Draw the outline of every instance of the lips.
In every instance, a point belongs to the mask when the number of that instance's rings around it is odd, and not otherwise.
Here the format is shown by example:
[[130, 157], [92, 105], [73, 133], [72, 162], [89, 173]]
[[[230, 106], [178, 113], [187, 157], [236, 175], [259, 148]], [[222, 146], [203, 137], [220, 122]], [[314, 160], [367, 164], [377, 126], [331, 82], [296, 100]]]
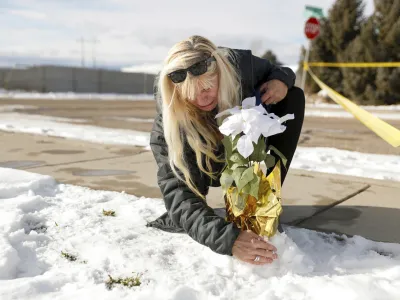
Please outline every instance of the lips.
[[200, 107], [204, 108], [209, 106], [213, 104], [214, 101], [212, 100], [211, 102], [206, 105], [200, 105]]

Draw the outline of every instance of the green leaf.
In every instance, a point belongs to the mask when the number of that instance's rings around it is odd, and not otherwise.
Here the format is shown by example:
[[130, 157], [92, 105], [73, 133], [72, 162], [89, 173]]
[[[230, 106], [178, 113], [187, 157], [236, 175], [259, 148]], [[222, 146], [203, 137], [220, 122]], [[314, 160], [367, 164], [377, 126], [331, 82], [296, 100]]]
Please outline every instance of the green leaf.
[[242, 192], [253, 196], [254, 197], [258, 200], [258, 196], [260, 181], [260, 177], [259, 177], [255, 174], [253, 175], [255, 175], [252, 180], [248, 183], [246, 185], [243, 189]]
[[230, 157], [229, 159], [234, 163], [236, 163], [240, 165], [244, 165], [248, 163], [248, 159], [247, 161], [243, 156], [238, 153], [233, 153]]
[[263, 136], [261, 136], [258, 141], [257, 144], [253, 143], [254, 149], [253, 153], [250, 156], [250, 161], [252, 161], [261, 162], [265, 160], [267, 154], [266, 151], [266, 147], [265, 140]]
[[224, 146], [226, 152], [226, 156], [229, 157], [232, 155], [232, 143], [230, 137], [226, 136], [224, 136], [224, 139], [223, 137], [222, 142]]
[[232, 170], [228, 169], [226, 169], [221, 175], [220, 179], [221, 187], [224, 189], [222, 190], [227, 190], [232, 184], [233, 183]]
[[232, 141], [232, 149], [235, 150], [236, 150], [237, 146], [237, 143], [241, 136], [241, 134], [237, 134], [239, 135], [236, 135], [234, 139]]
[[274, 167], [275, 165], [276, 160], [274, 156], [270, 154], [267, 154], [267, 155], [264, 161], [267, 168], [268, 169]]
[[229, 168], [233, 171], [239, 167], [243, 165], [237, 164], [239, 163], [235, 163]]
[[254, 167], [252, 166], [248, 168], [243, 172], [241, 177], [237, 185], [239, 191], [241, 191], [244, 186], [252, 180], [253, 180], [254, 176], [256, 176], [254, 173]]
[[238, 186], [243, 173], [246, 169], [246, 167], [245, 167], [239, 166], [241, 167], [237, 167], [232, 173], [232, 176], [235, 182], [237, 188], [237, 186]]
[[225, 155], [228, 166], [231, 167], [233, 163], [231, 162], [230, 158], [232, 155], [232, 142], [230, 137], [228, 136], [224, 136], [224, 138], [222, 140], [223, 146], [224, 144], [225, 151]]
[[275, 147], [271, 145], [272, 146], [269, 146], [268, 150], [271, 150], [275, 152], [280, 158], [284, 167], [286, 168], [287, 162], [287, 160], [285, 156]]

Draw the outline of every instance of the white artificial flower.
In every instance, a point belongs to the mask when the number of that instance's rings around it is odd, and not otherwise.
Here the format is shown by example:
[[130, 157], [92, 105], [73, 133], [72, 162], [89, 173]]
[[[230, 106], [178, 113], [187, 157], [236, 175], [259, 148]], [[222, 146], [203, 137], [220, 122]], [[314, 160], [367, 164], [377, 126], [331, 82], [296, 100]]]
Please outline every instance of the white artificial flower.
[[234, 137], [239, 134], [244, 133], [244, 135], [239, 138], [237, 145], [238, 152], [245, 158], [249, 157], [252, 153], [254, 151], [253, 142], [256, 143], [261, 135], [265, 137], [271, 136], [283, 132], [287, 127], [281, 124], [286, 121], [294, 118], [294, 114], [288, 114], [284, 117], [280, 118], [274, 114], [268, 114], [267, 112], [261, 104], [256, 107], [256, 100], [255, 96], [250, 98], [246, 98], [242, 103], [242, 107], [237, 106], [233, 108], [224, 111], [216, 115], [216, 118], [229, 114], [231, 114], [223, 123], [219, 128], [220, 132], [225, 135]]

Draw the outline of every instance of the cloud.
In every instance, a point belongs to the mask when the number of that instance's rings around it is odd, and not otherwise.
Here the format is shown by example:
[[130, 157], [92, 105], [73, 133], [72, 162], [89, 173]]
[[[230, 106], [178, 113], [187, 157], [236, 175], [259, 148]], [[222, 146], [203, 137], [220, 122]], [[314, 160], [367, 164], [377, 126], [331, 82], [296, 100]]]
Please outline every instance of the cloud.
[[[275, 51], [280, 60], [288, 64], [297, 64], [301, 46], [306, 44], [303, 29], [305, 20], [303, 13], [305, 5], [315, 5], [323, 8], [326, 13], [335, 0], [255, 0], [245, 3], [241, 0], [202, 0], [201, 3], [193, 4], [183, 0], [156, 1], [152, 0], [141, 1], [119, 0], [56, 1], [52, 0], [1, 0], [7, 3], [8, 14], [4, 24], [12, 24], [0, 29], [0, 41], [3, 55], [9, 55], [16, 52], [20, 55], [58, 58], [65, 57], [79, 65], [81, 58], [81, 45], [79, 41], [81, 37], [85, 37], [85, 59], [91, 59], [93, 45], [90, 41], [96, 38], [98, 42], [94, 50], [97, 60], [104, 64], [119, 64], [127, 66], [143, 62], [158, 63], [163, 60], [169, 48], [178, 41], [194, 34], [204, 35], [220, 46], [251, 49], [259, 56], [267, 49]], [[365, 0], [367, 4], [367, 14], [373, 11], [373, 0]]]
[[29, 19], [36, 20], [41, 20], [46, 18], [46, 14], [39, 12], [30, 10], [26, 10], [17, 9], [13, 10], [8, 10], [7, 13], [13, 15]]

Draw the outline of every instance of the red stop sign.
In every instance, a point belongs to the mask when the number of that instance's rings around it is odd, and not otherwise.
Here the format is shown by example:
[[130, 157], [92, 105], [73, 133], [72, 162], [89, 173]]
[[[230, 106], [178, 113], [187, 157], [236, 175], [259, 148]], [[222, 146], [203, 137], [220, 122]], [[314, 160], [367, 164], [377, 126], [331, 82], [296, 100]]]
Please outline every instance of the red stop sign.
[[317, 37], [319, 35], [320, 31], [320, 25], [318, 19], [314, 18], [316, 17], [310, 17], [305, 24], [305, 35], [306, 35], [308, 39], [313, 39]]

